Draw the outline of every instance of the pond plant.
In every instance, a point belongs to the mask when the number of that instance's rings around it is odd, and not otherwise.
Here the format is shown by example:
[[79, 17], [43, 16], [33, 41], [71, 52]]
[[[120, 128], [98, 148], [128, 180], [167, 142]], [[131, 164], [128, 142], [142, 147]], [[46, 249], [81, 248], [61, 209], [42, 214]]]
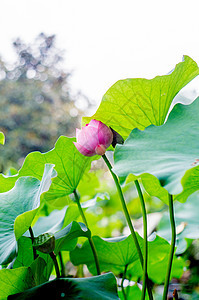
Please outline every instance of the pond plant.
[[[81, 129], [76, 129], [76, 138], [61, 136], [57, 141], [54, 148], [47, 153], [33, 152], [26, 157], [20, 170], [8, 175], [0, 174], [0, 299], [33, 299], [38, 297], [48, 299], [168, 299], [169, 284], [172, 278], [180, 278], [186, 265], [181, 255], [193, 240], [198, 238], [198, 233], [193, 233], [191, 225], [198, 226], [193, 216], [180, 215], [178, 206], [174, 203], [185, 205], [198, 199], [199, 181], [199, 144], [198, 133], [199, 97], [190, 104], [173, 102], [180, 90], [199, 74], [199, 67], [190, 57], [184, 56], [183, 61], [176, 65], [175, 69], [167, 75], [159, 76], [149, 80], [140, 78], [119, 80], [106, 92], [96, 113], [91, 117], [83, 117]], [[159, 199], [167, 206], [170, 228], [160, 222], [159, 232], [148, 235], [147, 202], [149, 198]], [[136, 231], [132, 218], [134, 214], [134, 207], [130, 204], [125, 192], [129, 186], [133, 187], [134, 198], [139, 198], [143, 222], [143, 238]], [[120, 228], [115, 235], [100, 234], [102, 229], [94, 223], [103, 223], [103, 212], [106, 207], [109, 218], [116, 214], [115, 229]], [[78, 272], [73, 276], [66, 273], [65, 265], [71, 262]], [[95, 172], [90, 170], [101, 157], [105, 164], [102, 169]], [[111, 184], [106, 182], [107, 169], [116, 187], [114, 193]], [[156, 296], [155, 285], [164, 284], [162, 295]], [[172, 287], [173, 299], [178, 299], [178, 290]], [[90, 215], [89, 211], [97, 212], [97, 221]], [[0, 143], [4, 145], [4, 135], [0, 132]], [[100, 181], [103, 181], [103, 189], [99, 189]], [[123, 222], [123, 230], [116, 222]], [[176, 231], [177, 226], [184, 227]], [[175, 217], [175, 207], [178, 212]], [[129, 233], [125, 234], [125, 227]]]

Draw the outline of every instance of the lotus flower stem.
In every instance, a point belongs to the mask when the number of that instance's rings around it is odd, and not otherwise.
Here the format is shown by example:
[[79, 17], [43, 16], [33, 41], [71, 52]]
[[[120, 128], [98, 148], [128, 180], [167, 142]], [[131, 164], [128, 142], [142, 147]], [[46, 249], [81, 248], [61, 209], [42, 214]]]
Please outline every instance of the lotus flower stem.
[[[100, 268], [99, 261], [97, 253], [92, 237], [88, 238], [88, 240], [92, 250], [95, 262], [97, 274], [100, 275], [101, 273]], [[76, 190], [74, 190], [74, 193], [73, 191], [76, 201], [76, 202], [78, 206], [79, 211], [83, 221], [87, 227], [88, 229], [88, 223], [86, 219], [85, 215], [81, 206], [79, 197]]]
[[[34, 242], [34, 236], [33, 231], [31, 225], [29, 228], [30, 238], [31, 236], [32, 246]], [[37, 257], [37, 255], [36, 250], [33, 246], [33, 253], [34, 261]]]
[[169, 211], [171, 227], [172, 234], [171, 239], [171, 245], [168, 262], [167, 271], [165, 281], [163, 296], [163, 300], [166, 300], [167, 298], [168, 289], [169, 285], [171, 269], [172, 265], [173, 257], [175, 248], [176, 234], [175, 222], [174, 215], [173, 198], [173, 196], [169, 194]]
[[104, 155], [102, 156], [104, 160], [110, 171], [116, 185], [121, 202], [126, 219], [128, 225], [130, 229], [131, 233], [132, 236], [138, 253], [141, 264], [142, 266], [143, 264], [143, 258], [141, 250], [136, 236], [132, 222], [126, 205], [125, 201], [120, 184], [119, 183], [118, 177], [116, 175], [112, 170], [112, 167], [106, 155]]
[[143, 280], [142, 291], [141, 300], [143, 300], [145, 299], [146, 289], [146, 282], [148, 277], [147, 272], [147, 257], [148, 253], [147, 236], [147, 217], [145, 204], [141, 188], [139, 184], [138, 180], [135, 180], [135, 184], [140, 200], [142, 210], [143, 220], [144, 241], [144, 252], [143, 273]]
[[[112, 170], [112, 166], [105, 154], [102, 156], [113, 178], [116, 185], [121, 202], [126, 219], [128, 225], [136, 247], [140, 261], [142, 268], [143, 266], [143, 256], [138, 241], [133, 225], [127, 208], [123, 194], [118, 178], [114, 172]], [[150, 300], [153, 299], [151, 288], [149, 285], [148, 278], [147, 279], [147, 288]]]

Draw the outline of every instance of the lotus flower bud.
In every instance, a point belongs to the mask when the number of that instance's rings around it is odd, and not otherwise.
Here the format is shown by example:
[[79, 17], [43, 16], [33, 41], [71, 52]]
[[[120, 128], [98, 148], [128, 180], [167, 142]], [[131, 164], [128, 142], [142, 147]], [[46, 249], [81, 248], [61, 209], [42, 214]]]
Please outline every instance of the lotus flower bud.
[[41, 235], [40, 235], [34, 239], [33, 247], [39, 251], [43, 253], [50, 253], [54, 251], [55, 247], [55, 238], [53, 234], [49, 233], [45, 233]]
[[79, 152], [85, 156], [104, 155], [106, 151], [106, 150], [111, 144], [113, 140], [113, 134], [110, 128], [104, 124], [100, 121], [95, 120], [91, 120], [89, 124], [86, 124], [81, 130], [77, 129], [76, 130], [76, 138], [77, 142], [73, 142]]

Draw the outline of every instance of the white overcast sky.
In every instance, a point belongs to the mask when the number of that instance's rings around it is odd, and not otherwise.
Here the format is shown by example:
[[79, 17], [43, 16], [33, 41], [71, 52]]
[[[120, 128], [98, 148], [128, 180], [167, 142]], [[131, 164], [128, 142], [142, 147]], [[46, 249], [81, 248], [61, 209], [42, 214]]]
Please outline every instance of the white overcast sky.
[[[191, 56], [199, 64], [199, 1], [169, 0], [165, 1], [157, 0], [136, 1], [130, 0], [69, 0], [1, 0], [0, 23], [0, 55], [8, 61], [13, 59], [13, 54], [11, 43], [17, 36], [30, 43], [40, 32], [57, 35], [57, 47], [66, 50], [64, 68], [75, 70], [71, 79], [72, 88], [80, 90], [98, 103], [108, 88], [119, 79], [137, 77], [153, 78], [157, 75], [167, 74], [177, 63], [181, 61], [184, 54]], [[197, 90], [198, 80], [193, 85]]]

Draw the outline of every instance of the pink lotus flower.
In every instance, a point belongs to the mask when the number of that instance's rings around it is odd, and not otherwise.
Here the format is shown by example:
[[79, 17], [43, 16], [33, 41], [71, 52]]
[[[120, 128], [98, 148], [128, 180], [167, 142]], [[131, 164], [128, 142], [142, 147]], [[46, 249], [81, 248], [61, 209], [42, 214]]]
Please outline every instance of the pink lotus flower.
[[76, 136], [77, 142], [73, 142], [79, 152], [85, 156], [104, 155], [106, 151], [106, 150], [111, 144], [113, 140], [113, 134], [110, 128], [104, 124], [100, 121], [95, 120], [91, 120], [89, 124], [86, 124], [81, 130], [77, 129], [76, 130]]

